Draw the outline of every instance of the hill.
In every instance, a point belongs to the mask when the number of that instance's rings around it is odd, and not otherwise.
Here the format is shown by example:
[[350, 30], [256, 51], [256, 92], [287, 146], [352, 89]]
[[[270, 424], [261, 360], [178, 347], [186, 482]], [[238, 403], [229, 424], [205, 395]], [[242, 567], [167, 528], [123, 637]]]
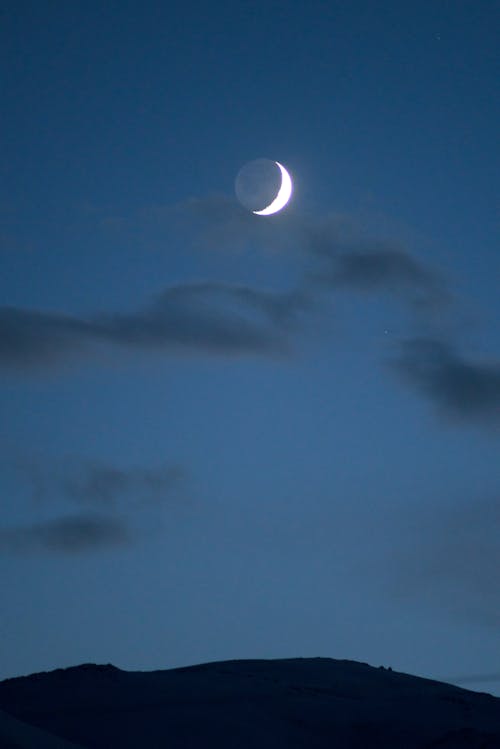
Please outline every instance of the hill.
[[[84, 665], [0, 681], [0, 707], [4, 712], [0, 724], [0, 749], [64, 749], [66, 742], [88, 749], [212, 749], [333, 749], [500, 749], [500, 698], [358, 662], [318, 658], [230, 661], [152, 672], [127, 672], [110, 665]], [[11, 727], [18, 722], [16, 738]], [[40, 734], [30, 737], [30, 730]]]

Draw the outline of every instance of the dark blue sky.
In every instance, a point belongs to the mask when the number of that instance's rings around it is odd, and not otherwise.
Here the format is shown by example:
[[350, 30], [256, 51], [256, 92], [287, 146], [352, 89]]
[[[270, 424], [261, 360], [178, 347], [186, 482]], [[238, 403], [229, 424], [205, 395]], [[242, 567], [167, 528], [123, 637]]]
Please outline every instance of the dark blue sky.
[[[500, 383], [498, 210], [497, 4], [493, 2], [295, 2], [280, 3], [36, 2], [4, 3], [0, 21], [2, 128], [0, 216], [0, 406], [2, 415], [1, 677], [87, 661], [110, 662], [125, 668], [162, 668], [224, 658], [323, 656], [350, 658], [435, 677], [499, 673]], [[292, 203], [276, 217], [252, 217], [234, 198], [234, 178], [246, 161], [261, 157], [279, 160], [291, 171], [295, 188]]]

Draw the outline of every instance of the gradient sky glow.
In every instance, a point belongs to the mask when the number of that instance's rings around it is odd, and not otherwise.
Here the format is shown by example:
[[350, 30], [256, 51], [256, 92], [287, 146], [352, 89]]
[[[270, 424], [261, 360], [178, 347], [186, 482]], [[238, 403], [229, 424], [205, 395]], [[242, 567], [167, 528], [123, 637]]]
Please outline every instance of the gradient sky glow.
[[[497, 4], [486, 0], [407, 4], [390, 1], [226, 3], [105, 2], [17, 2], [4, 3], [0, 26], [3, 157], [0, 174], [0, 263], [1, 559], [0, 678], [89, 661], [137, 669], [165, 668], [219, 659], [314, 656], [354, 659], [439, 679], [483, 674], [499, 680], [466, 685], [500, 694], [500, 378], [498, 210]], [[261, 156], [282, 162], [294, 177], [294, 196], [284, 212], [268, 217], [253, 216], [234, 197], [234, 180], [243, 163]]]

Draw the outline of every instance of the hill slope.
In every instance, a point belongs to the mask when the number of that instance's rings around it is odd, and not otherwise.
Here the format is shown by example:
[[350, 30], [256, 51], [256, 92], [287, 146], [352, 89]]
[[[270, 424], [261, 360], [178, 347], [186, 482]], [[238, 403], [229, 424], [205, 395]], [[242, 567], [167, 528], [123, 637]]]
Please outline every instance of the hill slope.
[[[500, 699], [449, 685], [355, 662], [314, 658], [302, 659], [230, 661], [170, 670], [149, 672], [126, 672], [111, 666], [84, 665], [0, 682], [0, 708], [21, 721], [89, 749], [165, 749], [212, 749], [286, 749], [360, 749], [365, 748], [396, 749], [500, 749]], [[32, 749], [29, 744], [2, 743], [0, 749], [16, 746]]]

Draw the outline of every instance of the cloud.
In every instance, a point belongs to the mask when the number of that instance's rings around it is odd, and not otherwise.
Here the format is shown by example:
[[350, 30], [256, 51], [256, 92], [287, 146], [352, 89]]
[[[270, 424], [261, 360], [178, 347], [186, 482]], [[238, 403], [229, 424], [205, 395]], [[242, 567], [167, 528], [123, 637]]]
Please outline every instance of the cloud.
[[0, 532], [0, 551], [15, 553], [37, 552], [42, 551], [66, 554], [78, 553], [92, 551], [110, 547], [122, 546], [129, 543], [131, 539], [131, 534], [126, 524], [120, 519], [103, 515], [86, 514], [63, 517], [42, 523], [2, 530]]
[[404, 249], [359, 235], [343, 217], [332, 216], [316, 219], [285, 212], [264, 220], [241, 207], [237, 202], [224, 196], [210, 196], [201, 200], [191, 200], [182, 206], [152, 209], [148, 218], [172, 220], [175, 213], [188, 216], [191, 222], [201, 221], [203, 237], [210, 243], [220, 245], [251, 241], [264, 248], [287, 248], [287, 261], [293, 256], [292, 247], [304, 265], [299, 287], [288, 292], [253, 288], [247, 285], [208, 281], [185, 283], [168, 287], [137, 311], [109, 314], [104, 311], [86, 318], [38, 310], [28, 310], [9, 307], [0, 308], [0, 366], [31, 371], [39, 367], [60, 365], [76, 355], [88, 356], [102, 346], [167, 352], [171, 354], [194, 352], [213, 355], [236, 356], [244, 355], [281, 356], [290, 352], [292, 345], [292, 334], [298, 329], [302, 313], [319, 303], [322, 292], [345, 290], [363, 294], [377, 292], [396, 295], [414, 309], [435, 309], [447, 296], [445, 284], [438, 274]]
[[88, 462], [66, 461], [59, 473], [51, 476], [52, 490], [60, 494], [69, 501], [106, 507], [131, 504], [159, 503], [173, 496], [185, 478], [185, 471], [180, 465], [169, 465], [158, 468], [135, 468], [123, 469], [100, 462]]
[[142, 310], [129, 314], [101, 314], [88, 320], [54, 313], [22, 310], [10, 307], [0, 308], [0, 365], [28, 370], [45, 365], [55, 365], [76, 352], [82, 352], [92, 346], [104, 344], [171, 352], [194, 351], [223, 355], [259, 354], [264, 355], [281, 355], [288, 350], [287, 332], [309, 301], [300, 291], [280, 292], [254, 289], [248, 286], [209, 282], [201, 282], [168, 287]]
[[500, 588], [498, 584], [498, 572], [500, 565], [500, 496], [467, 503], [458, 503], [445, 508], [433, 509], [413, 523], [411, 534], [404, 551], [400, 552], [397, 565], [392, 558], [391, 565], [397, 577], [397, 593], [399, 597], [413, 597], [431, 602], [433, 606], [444, 607], [453, 613], [496, 627], [500, 626]]
[[328, 267], [315, 277], [320, 284], [337, 289], [345, 289], [362, 293], [384, 292], [397, 295], [405, 299], [413, 305], [422, 308], [436, 307], [442, 304], [448, 297], [444, 283], [437, 273], [426, 267], [407, 252], [401, 249], [394, 249], [375, 243], [373, 247], [366, 249], [352, 249], [348, 251], [332, 253], [328, 258]]
[[282, 353], [286, 346], [283, 336], [283, 330], [293, 319], [296, 312], [304, 306], [305, 302], [299, 292], [278, 292], [254, 289], [248, 286], [209, 282], [201, 282], [168, 287], [144, 312], [130, 316], [125, 315], [99, 318], [101, 337], [115, 343], [147, 347], [189, 348], [214, 353], [237, 354], [245, 353], [262, 354]]
[[404, 341], [400, 344], [399, 356], [392, 362], [393, 369], [408, 383], [433, 401], [441, 413], [454, 420], [479, 424], [492, 427], [500, 425], [500, 362], [476, 362], [461, 356], [450, 343], [430, 338], [417, 338]]
[[245, 244], [256, 244], [268, 250], [287, 249], [289, 255], [294, 248], [310, 266], [306, 275], [306, 284], [325, 289], [344, 289], [363, 294], [377, 292], [395, 294], [415, 308], [431, 310], [450, 300], [450, 294], [444, 278], [435, 270], [413, 255], [405, 248], [388, 241], [366, 236], [356, 229], [352, 221], [341, 215], [328, 215], [316, 218], [283, 212], [264, 220], [241, 207], [236, 201], [220, 194], [188, 201], [176, 210], [201, 222], [202, 240], [212, 248], [227, 245], [232, 249]]
[[255, 242], [269, 249], [277, 249], [289, 245], [295, 230], [303, 224], [297, 222], [293, 215], [287, 212], [280, 212], [264, 219], [244, 208], [234, 199], [222, 194], [214, 194], [199, 198], [192, 198], [176, 206], [157, 207], [151, 211], [149, 216], [170, 223], [175, 216], [188, 221], [191, 230], [194, 223], [197, 234], [197, 243], [207, 248], [219, 250], [227, 246], [233, 251], [243, 248], [251, 242]]
[[182, 494], [187, 477], [187, 471], [181, 464], [169, 463], [155, 467], [134, 466], [123, 468], [103, 461], [82, 459], [77, 457], [63, 457], [56, 461], [37, 459], [16, 461], [18, 477], [28, 483], [32, 498], [38, 506], [53, 504], [60, 501], [86, 506], [93, 506], [101, 510], [109, 511], [115, 508], [123, 511], [129, 507], [138, 507], [144, 505], [157, 505], [175, 498]]
[[0, 365], [15, 365], [26, 368], [42, 364], [53, 363], [73, 350], [82, 348], [95, 335], [96, 331], [90, 323], [60, 314], [26, 310], [3, 306], [0, 310]]
[[[35, 524], [29, 523], [0, 531], [0, 551], [21, 553], [34, 551], [73, 552], [90, 552], [101, 548], [128, 544], [162, 526], [162, 514], [165, 507], [176, 507], [185, 497], [186, 470], [176, 463], [153, 468], [147, 467], [120, 468], [102, 461], [90, 461], [73, 458], [65, 458], [58, 461], [19, 461], [17, 467], [19, 475], [28, 485], [32, 501], [29, 511], [48, 516]], [[68, 506], [78, 506], [77, 514], [68, 514]]]
[[332, 300], [341, 290], [363, 295], [376, 294], [396, 297], [412, 314], [412, 324], [428, 336], [403, 342], [392, 365], [394, 370], [418, 392], [431, 399], [444, 415], [455, 420], [488, 426], [500, 424], [500, 364], [473, 361], [461, 356], [443, 334], [449, 324], [444, 313], [452, 299], [445, 278], [402, 246], [362, 235], [345, 217], [332, 215], [315, 218], [284, 212], [263, 220], [242, 208], [236, 201], [224, 196], [210, 196], [204, 199], [189, 201], [182, 206], [151, 209], [149, 219], [170, 221], [175, 214], [187, 216], [191, 222], [201, 221], [203, 236], [213, 244], [256, 242], [259, 247], [275, 249], [287, 247], [287, 263], [293, 255], [302, 262], [300, 285], [288, 291], [261, 289], [242, 284], [207, 281], [184, 283], [167, 287], [144, 306], [133, 312], [101, 313], [86, 318], [35, 310], [0, 307], [0, 366], [31, 372], [41, 367], [60, 366], [77, 355], [90, 357], [105, 347], [180, 355], [192, 352], [204, 355], [234, 357], [243, 355], [273, 357], [290, 355], [297, 332], [303, 331], [304, 314], [314, 309], [319, 312], [326, 296]]

